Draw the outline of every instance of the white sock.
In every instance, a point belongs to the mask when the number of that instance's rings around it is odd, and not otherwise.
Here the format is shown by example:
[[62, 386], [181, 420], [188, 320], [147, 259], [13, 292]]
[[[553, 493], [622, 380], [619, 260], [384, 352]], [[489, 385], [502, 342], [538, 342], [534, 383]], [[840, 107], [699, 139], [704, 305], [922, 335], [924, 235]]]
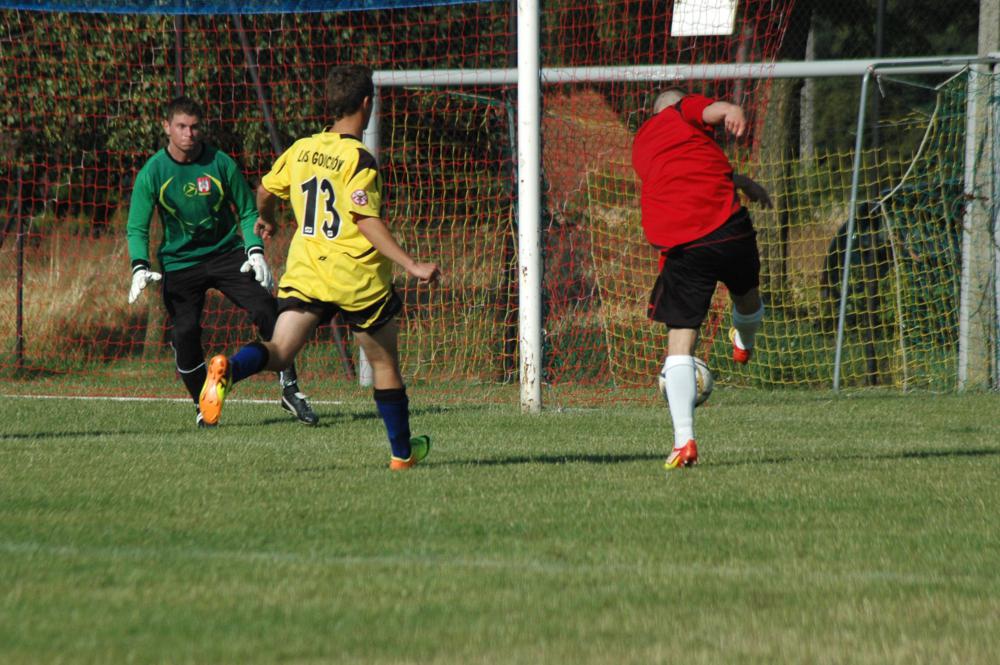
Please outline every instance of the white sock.
[[753, 348], [755, 341], [755, 336], [762, 322], [765, 313], [765, 309], [763, 303], [757, 312], [747, 315], [741, 314], [733, 306], [732, 313], [732, 319], [733, 325], [737, 332], [734, 341], [739, 348], [745, 350]]
[[697, 391], [694, 360], [692, 356], [671, 355], [666, 358], [663, 368], [665, 379], [668, 402], [673, 424], [674, 442], [674, 448], [683, 447], [688, 441], [694, 438], [694, 405]]

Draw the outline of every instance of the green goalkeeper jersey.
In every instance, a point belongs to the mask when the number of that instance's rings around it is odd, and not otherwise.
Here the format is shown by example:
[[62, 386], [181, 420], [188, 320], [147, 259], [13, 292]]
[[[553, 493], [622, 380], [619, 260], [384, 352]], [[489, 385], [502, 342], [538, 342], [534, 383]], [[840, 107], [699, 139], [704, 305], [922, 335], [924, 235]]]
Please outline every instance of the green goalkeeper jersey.
[[202, 151], [197, 160], [187, 163], [176, 162], [164, 148], [152, 156], [138, 173], [133, 190], [126, 230], [129, 253], [133, 268], [139, 265], [149, 266], [149, 232], [153, 209], [157, 210], [163, 229], [163, 238], [157, 254], [162, 271], [175, 271], [198, 264], [212, 256], [264, 244], [252, 229], [258, 216], [253, 193], [234, 160], [223, 152], [207, 144], [203, 144]]

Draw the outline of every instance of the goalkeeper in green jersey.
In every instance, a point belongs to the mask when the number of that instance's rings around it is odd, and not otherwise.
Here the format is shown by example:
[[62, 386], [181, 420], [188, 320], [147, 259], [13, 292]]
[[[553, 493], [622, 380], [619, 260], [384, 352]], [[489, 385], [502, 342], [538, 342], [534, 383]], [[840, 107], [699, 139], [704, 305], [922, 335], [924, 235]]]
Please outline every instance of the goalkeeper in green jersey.
[[[201, 338], [201, 318], [208, 288], [215, 288], [248, 313], [264, 341], [271, 338], [277, 318], [277, 304], [272, 292], [274, 281], [264, 256], [262, 239], [253, 231], [257, 216], [256, 199], [232, 157], [201, 140], [202, 108], [191, 98], [179, 97], [168, 104], [162, 124], [168, 145], [153, 155], [139, 171], [133, 189], [127, 225], [127, 240], [132, 269], [132, 281], [128, 299], [133, 304], [148, 284], [163, 279], [162, 297], [172, 324], [171, 342], [174, 350], [177, 370], [196, 407], [207, 372]], [[279, 374], [282, 391], [281, 405], [302, 422], [312, 426], [319, 421], [298, 386], [294, 365]], [[156, 209], [164, 234], [157, 256], [163, 274], [151, 271], [149, 250], [150, 222]], [[206, 426], [199, 409], [196, 414], [196, 425]]]

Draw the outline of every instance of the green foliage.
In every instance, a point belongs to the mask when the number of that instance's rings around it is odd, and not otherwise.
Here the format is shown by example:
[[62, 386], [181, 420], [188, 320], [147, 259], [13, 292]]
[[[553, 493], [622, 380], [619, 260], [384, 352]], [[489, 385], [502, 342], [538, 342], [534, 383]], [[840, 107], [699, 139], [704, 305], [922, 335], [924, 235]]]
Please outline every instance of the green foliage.
[[[954, 55], [974, 55], [979, 51], [977, 42], [979, 11], [979, 2], [944, 3], [940, 2], [913, 2], [909, 0], [888, 0], [884, 27], [882, 58]], [[876, 0], [852, 0], [848, 2], [821, 2], [817, 0], [799, 0], [812, 7], [816, 60], [870, 58], [875, 56]], [[853, 148], [861, 83], [857, 79], [815, 78], [816, 115], [815, 139], [818, 149], [832, 151]], [[879, 116], [884, 122], [879, 127], [882, 145], [905, 149], [911, 138], [888, 120], [912, 113], [926, 116], [934, 106], [934, 97], [917, 89], [889, 86], [878, 100]], [[911, 77], [930, 86], [939, 82], [947, 75]], [[881, 93], [869, 89], [869, 100]], [[874, 105], [868, 111], [874, 114]]]
[[[175, 31], [174, 17], [2, 11], [0, 15], [0, 65], [6, 89], [0, 101], [0, 159], [25, 175], [23, 198], [29, 215], [48, 207], [61, 214], [92, 214], [96, 226], [104, 226], [115, 209], [127, 201], [134, 174], [149, 155], [162, 146], [161, 109], [180, 89], [205, 103], [210, 140], [237, 157], [252, 178], [266, 172], [276, 154], [297, 138], [320, 130], [325, 123], [320, 86], [331, 64], [364, 61], [376, 69], [397, 68], [400, 61], [410, 68], [508, 66], [495, 55], [504, 49], [478, 51], [471, 60], [457, 44], [476, 34], [505, 34], [506, 5], [486, 3], [468, 6], [442, 6], [366, 12], [271, 14], [244, 17], [202, 16], [181, 18], [181, 32]], [[273, 145], [251, 72], [250, 59], [255, 61], [266, 102], [275, 121], [279, 145]], [[11, 181], [0, 182], [0, 196], [13, 199]], [[246, 37], [250, 58], [242, 47], [240, 36]], [[182, 61], [178, 63], [174, 52], [179, 44]], [[184, 75], [176, 81], [178, 64]]]

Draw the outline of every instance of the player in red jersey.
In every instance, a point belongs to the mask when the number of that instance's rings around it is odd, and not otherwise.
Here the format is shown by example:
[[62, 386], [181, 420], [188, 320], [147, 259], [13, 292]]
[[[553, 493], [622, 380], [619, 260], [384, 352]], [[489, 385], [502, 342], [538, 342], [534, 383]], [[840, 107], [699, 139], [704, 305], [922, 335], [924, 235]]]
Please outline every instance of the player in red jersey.
[[756, 234], [747, 210], [741, 205], [737, 190], [741, 191], [752, 201], [771, 207], [768, 191], [748, 177], [734, 173], [728, 158], [713, 138], [714, 127], [721, 125], [737, 138], [746, 133], [746, 117], [740, 106], [671, 88], [656, 97], [653, 116], [640, 127], [633, 144], [632, 164], [641, 182], [642, 227], [649, 242], [661, 250], [661, 269], [650, 298], [650, 318], [668, 326], [668, 353], [662, 370], [674, 429], [674, 447], [664, 466], [669, 469], [695, 465], [698, 455], [694, 432], [695, 370], [693, 354], [699, 329], [707, 313], [718, 281], [725, 283], [733, 300], [733, 360], [748, 363], [765, 310], [758, 291], [760, 263]]

